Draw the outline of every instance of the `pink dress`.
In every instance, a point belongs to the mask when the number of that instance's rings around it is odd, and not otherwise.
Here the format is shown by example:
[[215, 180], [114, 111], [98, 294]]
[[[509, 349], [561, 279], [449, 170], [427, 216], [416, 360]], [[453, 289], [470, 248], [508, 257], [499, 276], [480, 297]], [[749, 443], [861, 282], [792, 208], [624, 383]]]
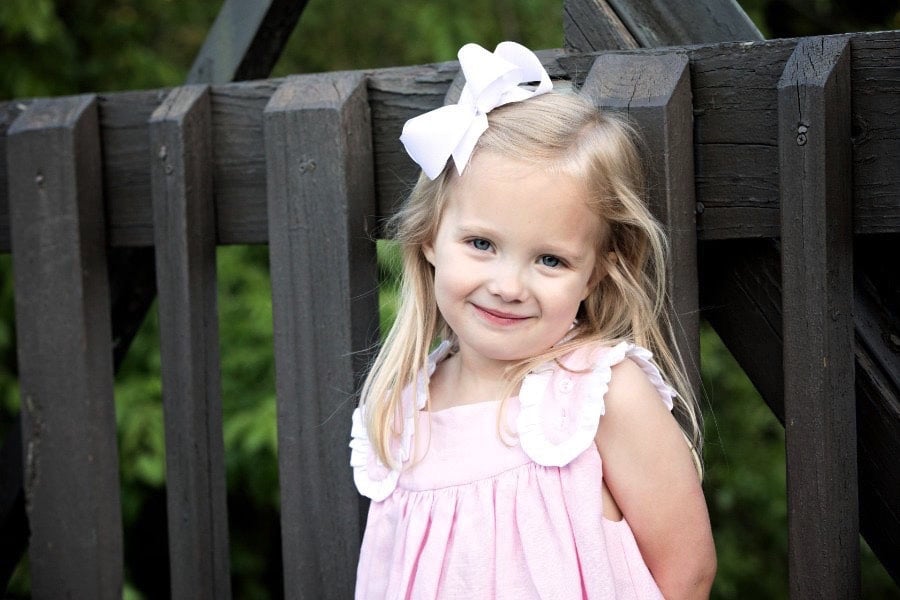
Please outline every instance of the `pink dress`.
[[[358, 599], [477, 599], [486, 598], [533, 599], [630, 599], [663, 598], [642, 558], [627, 521], [611, 521], [602, 516], [601, 459], [594, 441], [613, 365], [629, 357], [642, 367], [670, 409], [675, 392], [663, 381], [647, 350], [622, 342], [614, 347], [596, 346], [583, 348], [560, 360], [568, 369], [549, 363], [535, 370], [524, 379], [519, 395], [506, 401], [502, 439], [498, 433], [499, 401], [462, 405], [432, 413], [424, 411], [426, 377], [420, 376], [416, 392], [404, 396], [404, 426], [393, 447], [401, 470], [387, 469], [371, 451], [360, 408], [353, 415], [351, 463], [358, 491], [372, 499], [358, 565], [356, 595]], [[428, 375], [450, 350], [445, 342], [429, 356]]]

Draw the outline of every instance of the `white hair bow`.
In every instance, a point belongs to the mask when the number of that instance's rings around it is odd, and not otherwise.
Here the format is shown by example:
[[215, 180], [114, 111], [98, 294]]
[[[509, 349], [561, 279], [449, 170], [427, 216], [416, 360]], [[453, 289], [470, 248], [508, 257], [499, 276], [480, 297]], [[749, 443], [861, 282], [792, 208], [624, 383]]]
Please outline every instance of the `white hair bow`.
[[[480, 136], [488, 128], [487, 113], [498, 106], [527, 99], [551, 91], [552, 85], [549, 76], [534, 53], [520, 44], [508, 41], [500, 43], [492, 53], [474, 43], [467, 44], [459, 50], [458, 57], [466, 81], [457, 104], [442, 107], [408, 120], [405, 124], [400, 139], [409, 154], [431, 180], [435, 179], [443, 170], [449, 157], [453, 157], [458, 173], [462, 174]], [[537, 88], [529, 89], [519, 85], [539, 81]]]

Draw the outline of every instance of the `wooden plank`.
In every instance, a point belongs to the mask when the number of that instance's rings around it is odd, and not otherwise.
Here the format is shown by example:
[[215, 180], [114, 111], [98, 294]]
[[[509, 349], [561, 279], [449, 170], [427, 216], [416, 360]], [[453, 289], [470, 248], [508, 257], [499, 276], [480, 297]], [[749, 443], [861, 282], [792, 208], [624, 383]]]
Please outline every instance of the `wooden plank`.
[[225, 0], [187, 76], [188, 83], [206, 83], [215, 84], [259, 78], [268, 76], [278, 59], [308, 0], [259, 0], [252, 2], [241, 0]]
[[370, 236], [375, 210], [369, 114], [364, 77], [358, 74], [333, 75], [287, 79], [272, 97], [265, 111], [265, 140], [269, 205], [269, 239], [275, 342], [276, 388], [278, 408], [284, 587], [287, 598], [352, 598], [361, 532], [360, 500], [352, 481], [347, 444], [351, 414], [357, 402], [355, 394], [367, 362], [365, 352], [377, 338], [375, 247]]
[[896, 210], [900, 202], [900, 171], [897, 167], [897, 158], [900, 154], [900, 119], [897, 109], [900, 92], [900, 44], [894, 39], [883, 39], [877, 36], [854, 36], [851, 40], [851, 75], [853, 118], [852, 123], [853, 147], [854, 227], [857, 232], [884, 233], [900, 231], [900, 217]]
[[[777, 40], [769, 42], [696, 47], [687, 49], [691, 62], [691, 80], [694, 106], [695, 182], [696, 199], [702, 211], [697, 218], [699, 239], [726, 239], [736, 237], [775, 237], [779, 236], [777, 130], [777, 82], [797, 40]], [[566, 65], [577, 72], [583, 72], [584, 65]], [[565, 62], [584, 62], [584, 58], [568, 58]]]
[[[856, 380], [860, 527], [866, 540], [895, 580], [900, 580], [900, 556], [896, 551], [900, 538], [900, 473], [894, 466], [900, 461], [900, 436], [896, 436], [895, 425], [900, 417], [900, 367], [897, 363], [896, 331], [900, 325], [892, 307], [900, 306], [900, 278], [893, 264], [884, 259], [897, 253], [898, 234], [874, 236], [856, 236], [854, 252], [856, 277], [854, 314], [856, 319]], [[746, 239], [702, 243], [699, 247], [701, 304], [704, 316], [711, 323], [777, 418], [784, 424], [781, 266], [778, 241]]]
[[900, 331], [900, 275], [894, 262], [884, 259], [895, 254], [900, 245], [900, 234], [865, 237], [856, 241], [854, 251], [856, 277], [854, 282], [856, 334], [856, 359], [858, 460], [859, 476], [860, 527], [868, 543], [896, 582], [900, 582], [900, 555], [895, 551], [900, 545], [900, 516], [896, 509], [900, 504], [900, 455], [900, 438], [897, 434], [897, 425], [900, 421], [900, 341], [896, 332]]
[[581, 53], [602, 50], [639, 48], [639, 44], [606, 0], [565, 0], [563, 10], [564, 46], [568, 51]]
[[698, 246], [700, 303], [703, 318], [708, 320], [777, 418], [784, 423], [782, 353], [782, 322], [781, 267], [778, 242], [773, 239], [708, 240]]
[[[268, 242], [266, 164], [264, 126], [264, 111], [272, 95], [280, 84], [279, 79], [263, 82], [232, 84], [212, 87], [214, 177], [218, 238], [220, 243], [264, 243]], [[228, 125], [220, 126], [221, 121]]]
[[697, 244], [695, 210], [691, 90], [688, 58], [683, 52], [651, 56], [643, 55], [608, 54], [598, 57], [582, 88], [582, 92], [593, 98], [600, 108], [624, 113], [638, 128], [641, 134], [648, 173], [647, 186], [650, 209], [667, 231], [671, 257], [667, 292], [671, 301], [674, 340], [685, 365], [690, 382], [698, 398], [700, 393], [699, 315], [697, 267]]
[[[703, 208], [697, 223], [700, 240], [778, 236], [777, 82], [797, 40], [776, 40], [765, 42], [684, 47], [690, 59], [694, 110], [695, 198]], [[900, 176], [889, 159], [900, 155], [900, 126], [895, 107], [900, 85], [900, 31], [852, 34], [851, 66], [854, 143], [854, 231], [862, 234], [900, 231]], [[260, 114], [280, 79], [216, 86], [212, 87], [214, 180], [219, 243], [265, 243], [268, 235], [262, 210], [266, 202], [265, 163]], [[109, 238], [113, 247], [152, 245], [149, 166], [145, 158], [147, 150], [146, 120], [168, 90], [106, 94], [100, 98], [104, 155], [104, 193], [107, 201]], [[406, 119], [440, 105], [459, 68], [456, 62], [367, 71], [375, 157], [377, 195], [380, 215], [389, 215], [415, 182], [416, 170], [397, 139]], [[597, 54], [567, 55], [558, 50], [540, 55], [551, 76], [569, 78], [581, 86]], [[660, 50], [636, 50], [627, 53], [655, 55]], [[6, 189], [0, 189], [0, 208], [6, 200]], [[0, 215], [0, 232], [9, 228]]]
[[697, 43], [743, 41], [758, 41], [764, 38], [736, 0], [609, 0], [609, 4], [640, 45], [644, 47], [655, 47]]
[[149, 124], [152, 177], [157, 287], [159, 294], [160, 353], [165, 422], [167, 505], [172, 598], [229, 598], [231, 594], [229, 564], [225, 474], [219, 370], [215, 224], [212, 185], [209, 87], [195, 84], [175, 89], [153, 114]]
[[853, 252], [851, 168], [849, 40], [838, 38], [821, 39], [809, 38], [798, 43], [778, 84], [780, 178], [781, 194], [785, 425], [787, 470], [790, 592], [792, 598], [820, 597], [825, 589], [829, 598], [858, 598], [860, 593], [856, 415], [854, 384], [853, 323]]
[[8, 129], [7, 140], [18, 351], [23, 423], [26, 503], [31, 530], [30, 551], [31, 592], [35, 598], [121, 598], [122, 589], [122, 531], [113, 394], [113, 378], [99, 134], [96, 100], [92, 95], [35, 101]]

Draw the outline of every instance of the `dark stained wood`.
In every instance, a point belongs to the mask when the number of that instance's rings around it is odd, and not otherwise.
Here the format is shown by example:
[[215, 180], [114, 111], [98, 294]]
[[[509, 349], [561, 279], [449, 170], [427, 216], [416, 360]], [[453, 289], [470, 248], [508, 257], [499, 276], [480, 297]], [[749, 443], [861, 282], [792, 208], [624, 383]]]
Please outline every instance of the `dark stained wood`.
[[785, 427], [788, 503], [789, 578], [791, 598], [807, 598], [820, 595], [824, 589], [831, 598], [858, 598], [860, 593], [856, 415], [853, 340], [853, 245], [851, 172], [849, 39], [844, 38], [806, 38], [797, 45], [778, 84], [780, 192], [781, 196]]
[[779, 235], [776, 126], [777, 120], [777, 82], [797, 40], [778, 40], [751, 44], [730, 44], [689, 48], [694, 114], [695, 191], [698, 204], [698, 234], [701, 239], [724, 239], [736, 237], [775, 237]]
[[[117, 244], [117, 228], [108, 228], [109, 249], [107, 256], [110, 287], [114, 369], [118, 371], [132, 342], [156, 296], [156, 280], [154, 251], [152, 247], [152, 195], [150, 174], [148, 122], [153, 112], [167, 96], [168, 90], [157, 90], [150, 94], [138, 92], [125, 92], [122, 103], [109, 102], [107, 97], [101, 96], [99, 102], [104, 167], [103, 171], [108, 223], [116, 222], [127, 224], [127, 231], [138, 230], [150, 243], [141, 246]], [[129, 197], [133, 202], [122, 204], [107, 201], [111, 195]], [[130, 166], [127, 170], [108, 169], [109, 161], [119, 161]]]
[[697, 43], [743, 41], [759, 41], [763, 37], [750, 19], [735, 0], [608, 0], [609, 4], [627, 28], [642, 47], [655, 47]]
[[[702, 209], [697, 222], [699, 239], [724, 239], [736, 237], [778, 237], [777, 82], [797, 40], [778, 40], [767, 42], [684, 47], [690, 61], [694, 111], [695, 197]], [[900, 125], [894, 109], [900, 86], [900, 31], [851, 35], [851, 68], [854, 135], [854, 229], [856, 233], [883, 233], [900, 230], [900, 183], [889, 157], [900, 155]], [[265, 205], [265, 175], [260, 112], [280, 80], [269, 80], [212, 87], [214, 180], [219, 243], [265, 243], [268, 233], [259, 212]], [[146, 119], [165, 96], [165, 90], [106, 95], [99, 100], [103, 129], [105, 196], [107, 200], [109, 236], [112, 246], [146, 246], [152, 243], [149, 166], [142, 158], [147, 146]], [[439, 106], [459, 69], [456, 62], [367, 71], [372, 119], [379, 215], [388, 215], [411, 188], [417, 172], [397, 139], [406, 119]], [[571, 78], [577, 85], [582, 84], [597, 54], [566, 55], [559, 50], [540, 54], [551, 76]], [[636, 54], [659, 54], [660, 50], [634, 50]], [[6, 200], [6, 190], [0, 188], [0, 207]], [[0, 209], [0, 231], [7, 229]], [[144, 116], [128, 115], [132, 108]]]
[[[6, 143], [0, 143], [0, 249], [9, 250], [10, 246], [8, 225], [9, 221], [8, 191], [7, 163], [6, 156], [7, 152]], [[5, 138], [8, 127], [26, 108], [30, 101], [12, 101], [0, 102], [0, 139]]]
[[258, 0], [251, 2], [240, 0], [225, 0], [191, 68], [187, 79], [188, 83], [222, 83], [267, 77], [275, 65], [308, 0]]
[[30, 548], [31, 593], [35, 598], [120, 598], [122, 593], [122, 531], [113, 394], [113, 376], [101, 174], [101, 161], [96, 100], [92, 95], [35, 101], [7, 130], [8, 167], [19, 367], [23, 426], [24, 482], [27, 510], [31, 529]]
[[[699, 239], [724, 239], [738, 237], [775, 237], [779, 236], [777, 130], [777, 82], [797, 40], [774, 40], [749, 44], [726, 44], [685, 48], [690, 58], [695, 124], [695, 178], [697, 199], [704, 211], [698, 215]], [[895, 114], [896, 99], [900, 89], [900, 32], [851, 36], [851, 70], [854, 135], [854, 229], [856, 233], [880, 233], [900, 230], [900, 196], [895, 185], [896, 169], [889, 163], [890, 157], [900, 155], [900, 123]], [[577, 83], [585, 77], [592, 61], [592, 55], [568, 57], [559, 61]], [[861, 185], [860, 170], [871, 183]]]
[[900, 42], [875, 37], [871, 39], [864, 37], [851, 39], [852, 120], [853, 149], [854, 213], [855, 230], [876, 233], [897, 231], [900, 226], [900, 218], [894, 210], [900, 203], [897, 190], [900, 185], [900, 170], [897, 159], [900, 153], [900, 117], [896, 111], [900, 94]]
[[365, 352], [376, 339], [377, 324], [375, 247], [371, 235], [375, 208], [369, 115], [365, 79], [360, 73], [287, 78], [272, 97], [265, 111], [265, 141], [269, 206], [269, 239], [274, 321], [284, 577], [285, 594], [289, 598], [352, 598], [361, 533], [360, 500], [353, 484], [349, 461], [350, 416], [357, 402], [356, 393], [367, 362]]
[[582, 92], [593, 98], [600, 108], [624, 113], [640, 130], [643, 143], [644, 161], [648, 168], [648, 198], [651, 210], [667, 231], [671, 256], [667, 292], [671, 301], [674, 339], [695, 392], [699, 397], [700, 389], [699, 320], [695, 210], [691, 90], [687, 56], [682, 53], [656, 55], [609, 54], [598, 57], [582, 88]]
[[[265, 140], [263, 131], [264, 111], [269, 100], [281, 82], [276, 79], [262, 82], [229, 84], [212, 88], [213, 145], [214, 164], [213, 168], [218, 238], [220, 243], [267, 243], [268, 237], [266, 187], [266, 169]], [[219, 122], [229, 123], [226, 127], [217, 126]]]
[[[856, 236], [854, 252], [855, 265], [856, 379], [860, 528], [866, 540], [895, 581], [900, 581], [900, 555], [896, 551], [900, 537], [900, 514], [895, 510], [900, 504], [900, 471], [894, 467], [900, 460], [900, 436], [896, 436], [896, 424], [900, 418], [900, 367], [897, 363], [898, 345], [896, 332], [900, 330], [896, 309], [900, 304], [900, 275], [887, 257], [895, 256], [900, 245], [900, 234]], [[781, 262], [777, 240], [749, 240], [708, 241], [699, 245], [701, 312], [711, 323], [778, 419], [784, 424], [784, 405], [782, 363]]]
[[600, 50], [631, 49], [641, 47], [606, 0], [565, 0], [563, 10], [564, 46], [568, 51], [581, 53]]
[[782, 354], [782, 334], [781, 267], [779, 245], [775, 239], [738, 239], [701, 242], [698, 246], [701, 315], [709, 321], [772, 411], [783, 424], [784, 420]]
[[900, 545], [900, 516], [895, 508], [900, 505], [900, 439], [897, 433], [897, 425], [900, 421], [900, 309], [900, 275], [894, 262], [886, 258], [895, 256], [900, 248], [900, 234], [859, 237], [854, 249], [855, 269], [856, 365], [859, 472], [860, 527], [867, 541], [896, 583], [900, 584], [900, 555], [895, 551]]
[[195, 84], [175, 89], [153, 114], [149, 123], [152, 178], [162, 386], [165, 421], [167, 508], [172, 599], [231, 598], [229, 564], [225, 475], [219, 371], [215, 220], [213, 203], [209, 87]]

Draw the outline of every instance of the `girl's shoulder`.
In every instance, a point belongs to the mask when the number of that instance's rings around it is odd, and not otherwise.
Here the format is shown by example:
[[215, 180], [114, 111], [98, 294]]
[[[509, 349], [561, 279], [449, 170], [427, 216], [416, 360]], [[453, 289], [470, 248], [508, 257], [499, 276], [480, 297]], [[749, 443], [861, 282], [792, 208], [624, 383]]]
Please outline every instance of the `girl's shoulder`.
[[520, 410], [516, 425], [522, 450], [536, 463], [546, 466], [564, 466], [593, 445], [601, 416], [605, 413], [605, 400], [613, 374], [613, 367], [628, 359], [634, 362], [657, 390], [662, 401], [671, 411], [676, 393], [665, 381], [650, 352], [646, 349], [625, 341], [614, 344], [595, 342], [589, 343], [556, 360], [537, 367], [523, 381], [519, 396]]

